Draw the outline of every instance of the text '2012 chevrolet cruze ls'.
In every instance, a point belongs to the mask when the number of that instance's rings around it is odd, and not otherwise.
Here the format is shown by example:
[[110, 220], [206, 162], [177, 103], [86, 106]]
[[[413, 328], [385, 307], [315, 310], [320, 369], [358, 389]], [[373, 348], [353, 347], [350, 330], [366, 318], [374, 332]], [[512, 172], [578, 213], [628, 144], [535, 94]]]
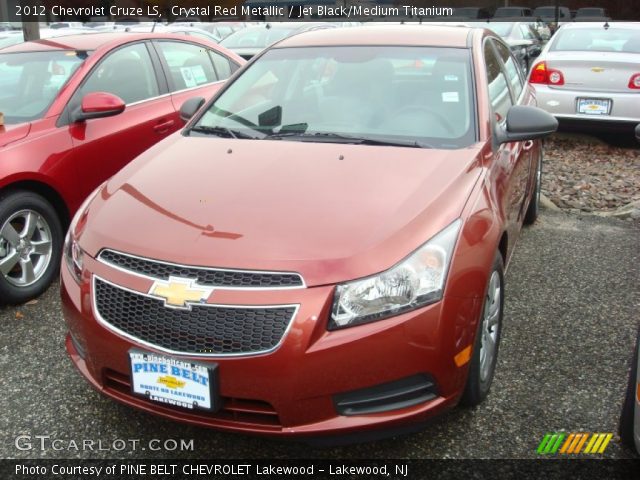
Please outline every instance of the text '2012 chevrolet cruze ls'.
[[388, 432], [417, 424], [458, 403], [477, 404], [487, 396], [495, 369], [502, 321], [504, 272], [523, 222], [533, 222], [537, 214], [542, 156], [540, 138], [556, 130], [556, 119], [533, 106], [534, 98], [506, 44], [486, 30], [455, 27], [381, 26], [316, 31], [293, 36], [273, 46], [237, 73], [207, 105], [194, 98], [183, 106], [182, 115], [193, 117], [185, 129], [148, 150], [94, 192], [76, 214], [67, 237], [62, 272], [62, 299], [69, 332], [66, 345], [73, 362], [95, 389], [127, 405], [192, 424], [253, 433], [303, 437]]

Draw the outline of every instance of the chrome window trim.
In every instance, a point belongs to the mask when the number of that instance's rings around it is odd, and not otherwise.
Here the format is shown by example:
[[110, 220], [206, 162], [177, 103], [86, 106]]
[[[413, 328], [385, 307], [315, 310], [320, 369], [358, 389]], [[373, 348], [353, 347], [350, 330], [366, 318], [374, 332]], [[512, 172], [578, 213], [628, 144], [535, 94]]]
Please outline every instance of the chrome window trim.
[[126, 104], [126, 108], [127, 107], [135, 106], [147, 102], [152, 101], [180, 93], [185, 92], [192, 90], [196, 90], [196, 89], [214, 85], [218, 83], [223, 83], [227, 80], [219, 80], [217, 81], [203, 84], [172, 92], [167, 93], [157, 96], [152, 97], [132, 103]]
[[158, 301], [158, 297], [154, 296], [127, 288], [109, 281], [92, 273], [91, 289], [92, 289], [91, 295], [92, 311], [99, 324], [108, 330], [141, 346], [146, 347], [161, 352], [179, 356], [192, 357], [220, 358], [235, 357], [246, 357], [269, 354], [277, 350], [284, 342], [293, 324], [299, 310], [301, 304], [267, 305], [236, 305], [214, 304], [207, 303], [203, 304], [193, 304], [198, 306], [215, 308], [258, 309], [294, 308], [294, 311], [285, 330], [282, 335], [279, 341], [274, 347], [264, 350], [252, 352], [230, 353], [208, 353], [180, 352], [169, 349], [147, 342], [127, 333], [112, 325], [100, 315], [97, 307], [96, 294], [96, 279], [122, 290]]
[[246, 291], [283, 290], [291, 290], [308, 288], [302, 275], [296, 272], [286, 271], [253, 270], [245, 269], [236, 269], [187, 265], [164, 261], [149, 258], [126, 253], [116, 250], [105, 248], [100, 251], [96, 258], [100, 262], [122, 272], [153, 281], [159, 280], [159, 278], [133, 271], [112, 263], [102, 258], [103, 252], [108, 251], [121, 255], [140, 260], [157, 263], [174, 267], [187, 268], [208, 271], [217, 271], [247, 274], [255, 273], [256, 274], [268, 274], [281, 275], [285, 274], [298, 276], [302, 284], [298, 286], [288, 286], [284, 287], [280, 286], [270, 287], [241, 287], [221, 286], [205, 285], [213, 287], [216, 290]]

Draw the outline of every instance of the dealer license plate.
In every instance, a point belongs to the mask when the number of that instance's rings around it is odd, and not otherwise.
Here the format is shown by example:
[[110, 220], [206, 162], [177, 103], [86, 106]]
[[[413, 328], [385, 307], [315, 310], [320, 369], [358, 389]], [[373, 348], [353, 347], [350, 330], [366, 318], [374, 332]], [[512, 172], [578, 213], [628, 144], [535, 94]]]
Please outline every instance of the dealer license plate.
[[590, 115], [609, 115], [611, 107], [611, 100], [607, 99], [601, 99], [579, 98], [578, 101], [578, 113]]
[[210, 366], [132, 349], [129, 353], [131, 367], [132, 391], [136, 394], [142, 395], [155, 402], [190, 409], [216, 410], [218, 406], [217, 397], [214, 392], [217, 392], [216, 379], [217, 365]]

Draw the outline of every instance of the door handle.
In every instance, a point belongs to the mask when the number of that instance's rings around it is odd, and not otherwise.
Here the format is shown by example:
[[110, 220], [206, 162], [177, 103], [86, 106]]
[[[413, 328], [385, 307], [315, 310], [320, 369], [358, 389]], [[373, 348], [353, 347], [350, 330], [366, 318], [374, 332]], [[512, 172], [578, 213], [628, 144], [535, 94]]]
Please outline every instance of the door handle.
[[167, 121], [162, 121], [153, 127], [155, 132], [160, 133], [160, 134], [165, 133], [175, 124], [175, 120], [169, 120]]
[[534, 144], [535, 143], [531, 140], [527, 140], [523, 145], [523, 150], [527, 151], [532, 149]]

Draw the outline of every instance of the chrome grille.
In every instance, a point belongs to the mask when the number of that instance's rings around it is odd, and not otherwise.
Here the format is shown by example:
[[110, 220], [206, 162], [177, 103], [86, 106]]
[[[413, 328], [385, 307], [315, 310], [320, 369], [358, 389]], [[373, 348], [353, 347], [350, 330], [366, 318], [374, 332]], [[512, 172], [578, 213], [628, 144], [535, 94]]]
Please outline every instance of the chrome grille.
[[238, 307], [203, 304], [193, 304], [190, 310], [169, 308], [165, 306], [163, 300], [155, 298], [120, 287], [94, 276], [94, 304], [99, 319], [108, 327], [137, 341], [171, 353], [203, 355], [241, 355], [263, 353], [274, 350], [280, 343], [297, 310], [295, 305], [259, 307]]
[[224, 288], [267, 288], [271, 289], [298, 288], [305, 286], [302, 278], [298, 273], [286, 272], [274, 272], [224, 269], [179, 265], [125, 254], [111, 250], [102, 250], [97, 258], [103, 262], [130, 272], [158, 279], [168, 280], [170, 276], [176, 277], [196, 279], [200, 285]]

